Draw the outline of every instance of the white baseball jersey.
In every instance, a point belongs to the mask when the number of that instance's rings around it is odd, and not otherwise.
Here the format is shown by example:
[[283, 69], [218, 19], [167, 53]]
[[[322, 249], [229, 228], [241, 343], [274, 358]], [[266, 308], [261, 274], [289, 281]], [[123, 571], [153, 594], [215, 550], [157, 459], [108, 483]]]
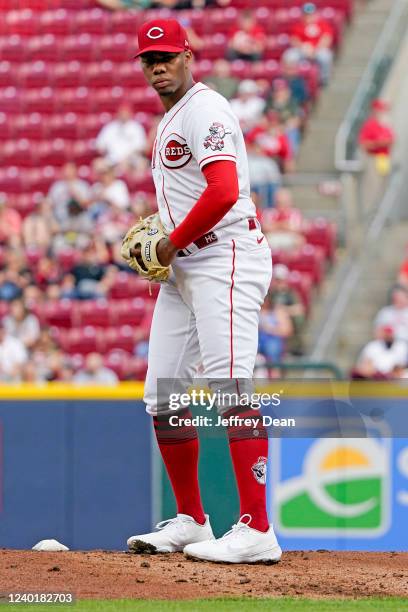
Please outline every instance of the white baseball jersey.
[[205, 190], [207, 183], [202, 171], [206, 164], [219, 160], [227, 160], [236, 162], [239, 185], [239, 197], [235, 205], [214, 228], [215, 230], [245, 218], [256, 216], [255, 206], [250, 197], [250, 188], [247, 155], [243, 136], [239, 123], [228, 102], [225, 98], [198, 81], [165, 115], [158, 126], [152, 157], [152, 172], [155, 185], [160, 216], [164, 227], [170, 232], [181, 223]]

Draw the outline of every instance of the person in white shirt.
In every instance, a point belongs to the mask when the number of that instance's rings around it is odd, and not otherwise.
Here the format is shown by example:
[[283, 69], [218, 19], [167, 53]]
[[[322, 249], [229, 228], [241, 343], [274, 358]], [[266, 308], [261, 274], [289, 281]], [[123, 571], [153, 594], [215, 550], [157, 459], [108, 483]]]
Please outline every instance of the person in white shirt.
[[142, 125], [137, 121], [133, 117], [132, 109], [127, 103], [119, 107], [116, 118], [104, 126], [99, 133], [96, 139], [96, 147], [99, 153], [107, 159], [112, 165], [120, 165], [124, 171], [129, 167], [138, 168], [145, 165], [143, 155], [146, 145], [146, 134]]
[[379, 374], [386, 376], [392, 376], [394, 371], [398, 368], [403, 368], [408, 365], [408, 344], [402, 340], [395, 339], [394, 330], [391, 326], [381, 326], [376, 329], [376, 339], [369, 342], [363, 349], [359, 357], [356, 369], [359, 376], [365, 378], [371, 378]]
[[400, 285], [397, 285], [392, 292], [392, 301], [391, 305], [385, 307], [380, 310], [375, 320], [375, 326], [391, 326], [394, 330], [396, 338], [408, 342], [408, 289]]
[[111, 207], [121, 210], [125, 210], [129, 208], [130, 204], [130, 196], [128, 188], [125, 181], [116, 177], [114, 167], [104, 159], [98, 158], [94, 163], [94, 169], [99, 179], [92, 187], [92, 194], [88, 203], [91, 215], [96, 219], [101, 214]]
[[21, 299], [16, 299], [11, 304], [10, 313], [4, 319], [4, 326], [9, 334], [17, 338], [22, 341], [26, 348], [31, 348], [40, 337], [40, 325], [37, 316], [28, 310]]
[[118, 384], [118, 378], [115, 372], [109, 368], [104, 367], [102, 357], [99, 353], [90, 353], [87, 357], [85, 363], [85, 367], [74, 375], [73, 382], [77, 384], [90, 384], [113, 385]]
[[246, 79], [239, 84], [237, 97], [231, 100], [231, 108], [233, 112], [237, 117], [244, 132], [248, 130], [255, 125], [262, 115], [266, 104], [264, 99], [259, 94], [259, 89], [254, 80]]
[[8, 334], [2, 322], [0, 322], [0, 380], [5, 381], [10, 381], [17, 380], [19, 375], [20, 369], [28, 360], [28, 353], [22, 341], [17, 337]]

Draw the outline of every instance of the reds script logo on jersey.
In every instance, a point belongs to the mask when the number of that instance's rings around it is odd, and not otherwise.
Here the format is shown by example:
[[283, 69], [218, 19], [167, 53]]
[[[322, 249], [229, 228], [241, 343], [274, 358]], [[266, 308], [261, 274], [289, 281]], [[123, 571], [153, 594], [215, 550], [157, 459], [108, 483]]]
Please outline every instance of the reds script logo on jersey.
[[192, 153], [184, 138], [172, 132], [166, 139], [160, 151], [161, 161], [166, 168], [173, 169], [181, 168], [188, 164], [192, 157]]
[[213, 122], [209, 129], [210, 135], [205, 138], [204, 142], [204, 146], [206, 149], [211, 148], [212, 152], [217, 150], [221, 151], [224, 147], [224, 139], [227, 134], [231, 134], [232, 132], [229, 128], [225, 128], [223, 124], [218, 122]]

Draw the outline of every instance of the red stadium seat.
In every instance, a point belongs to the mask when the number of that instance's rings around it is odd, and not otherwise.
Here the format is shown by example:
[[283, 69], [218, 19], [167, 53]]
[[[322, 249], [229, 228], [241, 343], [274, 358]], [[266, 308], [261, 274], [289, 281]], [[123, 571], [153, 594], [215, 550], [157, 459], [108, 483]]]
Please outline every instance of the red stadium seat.
[[29, 140], [24, 138], [17, 141], [9, 141], [3, 144], [1, 153], [3, 157], [3, 163], [8, 166], [31, 167], [35, 164], [34, 152]]
[[105, 61], [92, 63], [86, 66], [86, 80], [88, 88], [111, 87], [114, 85], [116, 76], [113, 63], [108, 60], [103, 60]]
[[115, 73], [117, 77], [117, 84], [125, 88], [139, 88], [145, 86], [146, 82], [141, 68], [139, 63], [135, 61], [129, 63], [125, 63], [115, 68]]
[[27, 8], [23, 8], [22, 10], [12, 10], [7, 12], [4, 16], [6, 28], [7, 28], [9, 33], [14, 34], [18, 34], [26, 36], [31, 35], [31, 36], [36, 34], [38, 30], [38, 19], [31, 9]]
[[25, 138], [36, 141], [44, 139], [47, 135], [47, 123], [40, 113], [32, 113], [28, 115], [23, 115], [17, 118], [14, 125], [15, 135], [16, 138]]
[[22, 105], [21, 101], [21, 97], [19, 93], [15, 87], [7, 87], [7, 88], [0, 90], [0, 112], [3, 112], [7, 114], [20, 114]]
[[22, 104], [24, 112], [29, 113], [39, 112], [45, 114], [51, 114], [56, 111], [57, 100], [51, 87], [45, 87], [40, 89], [31, 89], [25, 90], [23, 99], [22, 100]]
[[36, 37], [30, 38], [27, 46], [27, 53], [28, 57], [31, 61], [42, 60], [48, 63], [59, 61], [61, 54], [61, 45], [53, 34], [46, 34]]
[[75, 88], [80, 86], [84, 81], [83, 66], [76, 60], [73, 61], [61, 63], [55, 65], [53, 74], [54, 84], [57, 89], [64, 88]]
[[140, 324], [144, 317], [146, 310], [145, 300], [140, 297], [129, 300], [122, 300], [115, 302], [111, 302], [112, 323], [117, 326], [121, 326], [125, 325], [136, 326]]
[[41, 33], [50, 33], [59, 36], [59, 37], [69, 35], [73, 30], [73, 21], [69, 12], [62, 8], [58, 8], [60, 9], [41, 12], [39, 18], [39, 29]]
[[[14, 125], [12, 123], [11, 118], [7, 117], [7, 116], [4, 112], [0, 112], [0, 137], [2, 141], [10, 139], [15, 135]], [[0, 152], [0, 158], [1, 156], [1, 150]]]
[[138, 29], [140, 24], [144, 21], [145, 17], [141, 11], [136, 9], [137, 10], [128, 10], [118, 11], [111, 15], [110, 22], [111, 29], [112, 33], [125, 33], [134, 36]]
[[73, 301], [64, 299], [57, 302], [47, 302], [43, 304], [37, 314], [44, 323], [50, 326], [54, 326], [60, 328], [70, 328], [72, 325]]
[[59, 342], [64, 351], [70, 354], [78, 353], [84, 355], [94, 352], [99, 352], [99, 348], [101, 344], [100, 339], [100, 334], [98, 334], [97, 329], [91, 326], [87, 326], [83, 328], [73, 328], [59, 333]]
[[33, 192], [47, 193], [52, 183], [55, 179], [55, 169], [51, 166], [46, 166], [48, 167], [38, 169], [38, 168], [30, 170], [25, 173], [22, 178], [24, 189], [28, 192], [35, 193]]
[[103, 342], [104, 351], [107, 352], [117, 349], [121, 349], [132, 354], [135, 346], [134, 334], [134, 330], [130, 325], [125, 325], [118, 328], [109, 328], [103, 331], [103, 340], [100, 341]]
[[21, 175], [19, 169], [16, 167], [10, 167], [4, 170], [0, 168], [0, 192], [3, 192], [7, 194], [18, 194], [24, 192], [25, 186], [21, 179]]
[[82, 326], [91, 325], [95, 327], [108, 327], [110, 322], [110, 311], [107, 300], [87, 300], [78, 303], [74, 313], [74, 321], [76, 326]]
[[132, 359], [129, 355], [129, 353], [121, 349], [116, 349], [105, 355], [104, 362], [105, 367], [109, 368], [115, 372], [120, 380], [126, 380], [131, 366], [131, 359]]
[[0, 56], [3, 61], [8, 61], [12, 63], [16, 63], [21, 64], [24, 60], [26, 58], [27, 44], [22, 37], [17, 34], [12, 34], [0, 39]]
[[50, 117], [48, 121], [49, 136], [52, 139], [77, 140], [79, 133], [78, 116], [74, 113], [70, 112], [63, 115], [55, 115]]
[[110, 24], [109, 14], [101, 8], [93, 8], [90, 10], [81, 10], [73, 14], [71, 18], [73, 22], [73, 29], [75, 33], [103, 34], [108, 31]]
[[317, 285], [321, 282], [323, 276], [324, 266], [323, 268], [324, 256], [323, 252], [319, 247], [315, 247], [307, 243], [298, 253], [290, 255], [288, 259], [287, 264], [290, 270], [296, 270], [303, 273], [309, 274], [312, 279], [314, 284]]
[[60, 92], [59, 99], [59, 110], [63, 112], [73, 112], [79, 114], [86, 114], [90, 113], [93, 107], [93, 97], [90, 93], [87, 87], [82, 86], [76, 89], [65, 89]]
[[[123, 62], [132, 61], [132, 46], [128, 40], [127, 34], [119, 33], [117, 34], [104, 36], [100, 39], [99, 46], [101, 60], [110, 60], [114, 62]], [[133, 56], [136, 51], [136, 47], [134, 45], [133, 50]], [[135, 45], [133, 38], [132, 44]]]
[[95, 39], [89, 33], [84, 33], [77, 35], [72, 35], [64, 38], [61, 44], [61, 50], [64, 61], [71, 61], [76, 60], [82, 62], [87, 62], [96, 61], [98, 54], [98, 45]]
[[125, 93], [122, 87], [117, 86], [112, 88], [102, 88], [93, 91], [94, 101], [94, 107], [97, 112], [106, 112], [115, 113], [118, 107], [126, 98]]
[[17, 71], [12, 69], [12, 64], [7, 61], [0, 61], [0, 87], [3, 88], [3, 87], [16, 86], [17, 84]]
[[59, 251], [56, 256], [58, 263], [65, 272], [69, 272], [75, 265], [78, 261], [80, 257], [80, 253], [74, 249], [68, 248]]
[[23, 64], [19, 70], [18, 75], [19, 84], [26, 88], [38, 88], [45, 87], [51, 84], [51, 74], [44, 61], [40, 60], [34, 61], [36, 62]]

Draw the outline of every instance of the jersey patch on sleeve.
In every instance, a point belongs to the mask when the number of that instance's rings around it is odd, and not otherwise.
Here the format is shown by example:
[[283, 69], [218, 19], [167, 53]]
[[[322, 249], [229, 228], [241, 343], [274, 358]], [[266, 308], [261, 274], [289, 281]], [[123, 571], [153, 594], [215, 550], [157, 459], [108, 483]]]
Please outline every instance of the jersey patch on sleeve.
[[232, 130], [226, 127], [220, 122], [213, 122], [209, 129], [210, 134], [204, 138], [204, 147], [213, 151], [221, 151], [225, 146], [224, 139], [227, 134], [232, 134]]

